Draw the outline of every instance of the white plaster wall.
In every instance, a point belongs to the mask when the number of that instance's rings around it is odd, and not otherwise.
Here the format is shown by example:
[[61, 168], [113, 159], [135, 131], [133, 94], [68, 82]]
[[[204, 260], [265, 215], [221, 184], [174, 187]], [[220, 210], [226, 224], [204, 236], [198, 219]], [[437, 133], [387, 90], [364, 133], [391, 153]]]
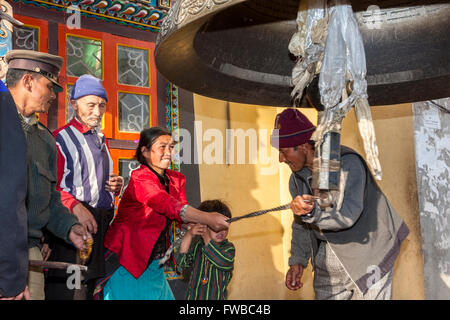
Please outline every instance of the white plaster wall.
[[431, 102], [421, 102], [413, 104], [417, 183], [424, 262], [425, 290], [427, 299], [450, 299], [450, 173], [450, 98], [432, 101], [448, 110], [444, 110], [438, 107]]

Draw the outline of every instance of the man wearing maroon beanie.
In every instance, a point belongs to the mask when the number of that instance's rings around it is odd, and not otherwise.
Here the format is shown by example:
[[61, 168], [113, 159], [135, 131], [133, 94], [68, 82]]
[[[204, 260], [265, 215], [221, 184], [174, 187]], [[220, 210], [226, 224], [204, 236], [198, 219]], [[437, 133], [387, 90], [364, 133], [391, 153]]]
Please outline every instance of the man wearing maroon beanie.
[[313, 267], [315, 298], [321, 300], [392, 299], [392, 279], [394, 262], [400, 250], [400, 245], [409, 233], [408, 228], [392, 207], [377, 185], [363, 158], [350, 148], [341, 145], [341, 166], [339, 190], [333, 192], [333, 207], [321, 208], [315, 203], [312, 195], [311, 180], [314, 156], [314, 142], [310, 141], [315, 129], [314, 125], [300, 112], [293, 108], [288, 108], [276, 116], [274, 128], [271, 137], [271, 145], [279, 150], [279, 161], [288, 164], [292, 171], [289, 183], [290, 192], [293, 198], [291, 208], [294, 214], [294, 221], [292, 225], [291, 255], [285, 285], [291, 290], [297, 290], [302, 287], [301, 277], [310, 259]]

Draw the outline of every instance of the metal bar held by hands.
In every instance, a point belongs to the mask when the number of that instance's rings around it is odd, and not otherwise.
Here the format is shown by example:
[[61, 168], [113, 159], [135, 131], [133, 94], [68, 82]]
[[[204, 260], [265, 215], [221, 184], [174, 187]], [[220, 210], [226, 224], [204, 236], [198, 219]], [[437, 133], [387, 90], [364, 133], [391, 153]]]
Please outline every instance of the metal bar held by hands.
[[48, 268], [57, 269], [61, 269], [65, 270], [71, 266], [75, 266], [81, 270], [82, 271], [87, 271], [88, 267], [83, 265], [64, 262], [45, 261], [35, 260], [29, 260], [29, 264], [30, 266]]

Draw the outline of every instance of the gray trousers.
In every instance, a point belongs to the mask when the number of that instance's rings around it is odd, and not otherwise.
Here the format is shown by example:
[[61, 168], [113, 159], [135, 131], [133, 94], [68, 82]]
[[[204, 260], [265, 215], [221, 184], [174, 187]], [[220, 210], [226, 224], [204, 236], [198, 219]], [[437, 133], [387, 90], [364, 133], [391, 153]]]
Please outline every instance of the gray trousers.
[[382, 278], [370, 287], [364, 296], [359, 289], [349, 276], [327, 242], [321, 242], [317, 253], [315, 257], [315, 262], [313, 286], [316, 300], [392, 300], [392, 281], [393, 269]]

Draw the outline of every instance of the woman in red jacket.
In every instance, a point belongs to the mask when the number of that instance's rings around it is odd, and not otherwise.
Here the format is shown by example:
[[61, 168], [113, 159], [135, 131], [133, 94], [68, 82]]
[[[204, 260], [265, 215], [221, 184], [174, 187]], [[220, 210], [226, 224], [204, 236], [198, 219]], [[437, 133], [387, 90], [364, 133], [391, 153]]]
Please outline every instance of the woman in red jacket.
[[157, 127], [142, 130], [136, 153], [136, 159], [141, 163], [140, 167], [132, 172], [129, 183], [124, 193], [118, 208], [118, 212], [105, 237], [105, 247], [117, 255], [120, 266], [115, 270], [104, 285], [103, 296], [105, 300], [170, 300], [174, 298], [164, 274], [163, 268], [159, 266], [158, 262], [163, 256], [167, 248], [167, 229], [172, 221], [176, 219], [179, 223], [192, 222], [204, 224], [216, 230], [222, 230], [228, 228], [227, 218], [219, 213], [207, 214], [188, 205], [185, 196], [185, 177], [181, 173], [168, 169], [171, 161], [174, 143], [169, 132]]

